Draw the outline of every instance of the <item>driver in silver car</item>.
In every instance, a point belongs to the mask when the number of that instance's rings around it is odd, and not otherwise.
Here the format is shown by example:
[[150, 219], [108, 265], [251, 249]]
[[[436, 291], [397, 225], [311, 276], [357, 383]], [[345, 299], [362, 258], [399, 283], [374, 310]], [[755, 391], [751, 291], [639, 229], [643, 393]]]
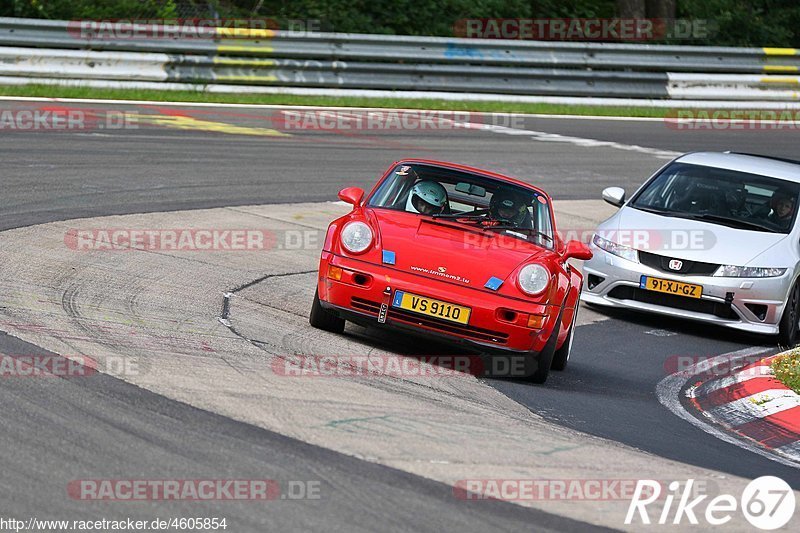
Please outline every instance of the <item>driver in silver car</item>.
[[794, 213], [795, 198], [786, 191], [778, 190], [773, 195], [770, 203], [772, 207], [772, 211], [767, 217], [768, 221], [784, 229], [789, 227]]

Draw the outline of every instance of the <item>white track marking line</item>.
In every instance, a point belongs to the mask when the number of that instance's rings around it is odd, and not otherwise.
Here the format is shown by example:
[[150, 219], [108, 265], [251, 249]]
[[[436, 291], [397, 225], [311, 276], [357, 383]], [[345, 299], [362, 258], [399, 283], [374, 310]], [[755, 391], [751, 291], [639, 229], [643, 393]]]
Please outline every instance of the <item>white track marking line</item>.
[[515, 113], [511, 113], [510, 116], [518, 116], [538, 118], [548, 119], [550, 118], [574, 120], [595, 120], [618, 121], [660, 122], [664, 122], [664, 118], [660, 117], [643, 117], [621, 116], [607, 116], [585, 115], [544, 114], [540, 113], [525, 114]]
[[707, 416], [713, 419], [719, 419], [733, 427], [739, 426], [775, 414], [800, 406], [800, 397], [791, 390], [783, 389], [770, 389], [745, 397], [727, 403], [707, 410]]
[[516, 136], [529, 135], [534, 141], [567, 143], [586, 148], [608, 148], [641, 153], [663, 159], [673, 159], [681, 153], [672, 151], [635, 145], [595, 139], [569, 136], [532, 130], [511, 128], [504, 126], [487, 124], [465, 123], [461, 126], [470, 129], [475, 129], [508, 135]]
[[[679, 395], [681, 390], [688, 380], [704, 371], [695, 364], [685, 371], [677, 372], [668, 376], [658, 383], [656, 387], [656, 394], [659, 402], [672, 412], [672, 413], [707, 433], [723, 441], [787, 466], [800, 469], [800, 463], [768, 452], [752, 444], [736, 438], [697, 418], [687, 411], [680, 403]], [[733, 359], [737, 359], [755, 355], [759, 353], [768, 351], [768, 347], [751, 347], [717, 356], [707, 361], [703, 361], [704, 368], [708, 368], [708, 363], [718, 362], [728, 364]]]
[[[166, 102], [139, 100], [114, 100], [0, 96], [0, 101], [37, 102], [63, 102], [124, 105], [144, 105], [161, 106], [275, 109], [285, 110], [296, 109], [350, 112], [350, 118], [353, 111], [375, 111], [386, 112], [391, 111], [414, 112], [463, 113], [459, 111], [389, 108], [314, 106], [207, 103], [199, 102]], [[521, 129], [489, 124], [462, 123], [454, 125], [470, 129], [475, 129], [510, 135], [527, 135], [536, 141], [569, 143], [582, 147], [593, 148], [602, 147], [641, 153], [663, 159], [672, 159], [682, 154], [680, 152], [595, 139], [570, 136], [532, 130]], [[663, 118], [643, 117], [618, 117], [533, 114], [511, 113], [507, 114], [497, 113], [480, 113], [489, 116], [501, 115], [508, 116], [557, 119], [562, 120], [578, 119], [582, 120], [645, 121], [663, 121]]]
[[800, 441], [796, 441], [794, 442], [775, 449], [780, 453], [791, 456], [796, 457], [800, 456]]
[[[391, 111], [414, 112], [463, 113], [459, 111], [390, 108], [308, 106], [286, 105], [232, 104], [218, 103], [130, 100], [79, 99], [36, 97], [20, 97], [0, 96], [0, 101], [21, 102], [62, 102], [125, 105], [140, 105], [185, 107], [274, 109], [285, 110], [297, 109], [318, 110], [325, 112], [340, 111], [350, 112], [350, 119], [353, 111], [367, 111], [386, 112]], [[569, 143], [582, 147], [594, 148], [603, 147], [646, 154], [662, 159], [673, 159], [682, 153], [672, 151], [595, 139], [570, 136], [531, 130], [511, 128], [497, 125], [469, 123], [454, 123], [456, 127], [463, 127], [467, 129], [475, 129], [510, 135], [527, 135], [536, 141]], [[661, 121], [664, 119], [648, 117], [616, 117], [531, 114], [511, 113], [507, 114], [497, 113], [480, 113], [489, 116], [496, 115], [556, 119], [607, 120], [622, 121], [626, 120], [643, 121]]]
[[698, 387], [698, 391], [702, 391], [705, 396], [716, 391], [736, 384], [745, 382], [755, 378], [772, 377], [773, 375], [770, 367], [765, 365], [759, 365], [745, 371], [738, 372], [731, 376], [727, 376], [716, 380], [708, 384], [704, 384]]

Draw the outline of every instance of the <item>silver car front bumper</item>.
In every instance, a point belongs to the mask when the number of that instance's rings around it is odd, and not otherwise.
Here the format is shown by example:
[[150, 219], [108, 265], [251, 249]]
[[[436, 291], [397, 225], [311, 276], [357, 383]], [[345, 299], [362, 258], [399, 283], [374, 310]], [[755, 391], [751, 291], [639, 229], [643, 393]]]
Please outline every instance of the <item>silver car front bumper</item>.
[[[594, 256], [584, 264], [585, 281], [582, 296], [583, 301], [590, 304], [631, 309], [689, 319], [755, 333], [771, 335], [777, 334], [786, 299], [793, 279], [793, 273], [790, 268], [782, 277], [764, 278], [740, 278], [671, 274], [611, 254], [591, 243], [589, 244]], [[672, 296], [639, 288], [642, 275], [703, 286], [703, 293], [700, 299]], [[593, 279], [590, 274], [604, 280], [589, 288]], [[763, 314], [763, 319], [756, 315], [752, 308]]]

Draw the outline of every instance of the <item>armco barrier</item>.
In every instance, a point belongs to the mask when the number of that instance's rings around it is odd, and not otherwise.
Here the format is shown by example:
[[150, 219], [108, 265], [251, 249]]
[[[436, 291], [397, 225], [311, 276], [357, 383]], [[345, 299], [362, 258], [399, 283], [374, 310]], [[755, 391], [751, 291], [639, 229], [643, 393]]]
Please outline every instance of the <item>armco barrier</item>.
[[765, 100], [788, 101], [798, 100], [800, 57], [794, 49], [705, 47], [521, 41], [319, 33], [296, 34], [279, 31], [211, 28], [192, 39], [144, 38], [99, 38], [82, 32], [79, 22], [0, 18], [0, 76], [70, 80], [170, 81], [203, 85], [220, 83], [237, 85], [462, 92], [498, 94], [732, 100]]

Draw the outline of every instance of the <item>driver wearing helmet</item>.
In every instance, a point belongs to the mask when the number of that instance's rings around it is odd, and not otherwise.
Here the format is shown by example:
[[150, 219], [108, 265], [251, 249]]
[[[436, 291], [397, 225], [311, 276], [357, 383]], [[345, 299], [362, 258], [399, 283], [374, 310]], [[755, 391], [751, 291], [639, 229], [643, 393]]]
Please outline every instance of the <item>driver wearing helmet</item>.
[[406, 211], [426, 215], [431, 215], [443, 213], [445, 209], [447, 201], [447, 194], [445, 188], [440, 184], [434, 181], [424, 180], [416, 183], [412, 188], [409, 194], [406, 204]]
[[489, 216], [494, 219], [509, 222], [521, 228], [531, 228], [532, 224], [531, 217], [524, 199], [518, 194], [512, 191], [500, 189], [491, 198], [489, 209]]

